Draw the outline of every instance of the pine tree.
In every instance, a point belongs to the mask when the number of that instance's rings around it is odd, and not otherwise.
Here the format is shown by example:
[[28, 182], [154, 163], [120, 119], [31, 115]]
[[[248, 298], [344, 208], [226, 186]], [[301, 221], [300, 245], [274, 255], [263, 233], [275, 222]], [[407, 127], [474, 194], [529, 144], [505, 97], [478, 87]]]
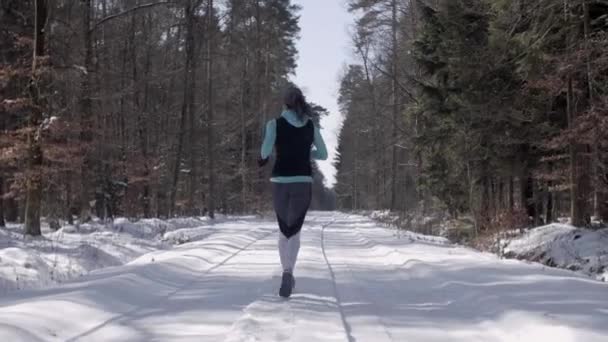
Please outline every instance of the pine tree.
[[[605, 121], [605, 62], [601, 55], [606, 43], [605, 3], [588, 0], [573, 1], [543, 0], [538, 2], [489, 0], [432, 1], [399, 2], [399, 50], [390, 45], [391, 1], [351, 1], [351, 8], [360, 12], [353, 46], [362, 63], [360, 68], [350, 67], [343, 79], [341, 95], [346, 95], [342, 111], [346, 118], [340, 139], [337, 190], [340, 205], [347, 208], [391, 208], [391, 204], [380, 201], [369, 205], [371, 179], [383, 179], [376, 170], [390, 170], [392, 158], [376, 158], [374, 167], [367, 167], [371, 159], [368, 147], [360, 138], [364, 126], [381, 134], [374, 135], [375, 145], [384, 146], [387, 126], [375, 126], [375, 118], [392, 114], [378, 98], [390, 98], [391, 81], [396, 80], [403, 99], [398, 121], [389, 128], [401, 127], [403, 139], [401, 147], [412, 158], [400, 160], [399, 165], [413, 165], [417, 192], [422, 196], [422, 211], [438, 199], [453, 216], [472, 214], [480, 231], [491, 227], [539, 224], [552, 221], [559, 215], [571, 215], [574, 225], [588, 225], [593, 210], [599, 218], [606, 215], [606, 146], [600, 130]], [[409, 174], [399, 174], [399, 190], [407, 188]], [[392, 78], [391, 60], [399, 63], [400, 77]], [[407, 207], [407, 196], [398, 196], [399, 206]], [[366, 90], [356, 97], [350, 96], [359, 88]], [[396, 50], [398, 58], [390, 58]], [[357, 73], [357, 82], [350, 82]]]

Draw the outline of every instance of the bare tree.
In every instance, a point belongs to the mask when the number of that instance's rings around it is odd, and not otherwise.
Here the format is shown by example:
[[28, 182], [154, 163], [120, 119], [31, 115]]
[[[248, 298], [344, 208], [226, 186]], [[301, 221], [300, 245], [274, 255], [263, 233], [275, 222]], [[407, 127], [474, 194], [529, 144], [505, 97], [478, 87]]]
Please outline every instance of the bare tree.
[[30, 86], [30, 94], [33, 107], [29, 120], [30, 130], [27, 137], [28, 143], [28, 170], [26, 176], [27, 188], [25, 214], [25, 230], [26, 234], [37, 236], [41, 234], [40, 224], [42, 193], [42, 168], [43, 158], [41, 142], [41, 132], [43, 104], [42, 94], [44, 85], [43, 83], [44, 75], [41, 71], [44, 67], [43, 57], [45, 53], [45, 28], [47, 21], [47, 13], [46, 0], [36, 0], [35, 5], [35, 10], [34, 39], [32, 75]]
[[208, 214], [210, 218], [214, 218], [215, 208], [215, 172], [214, 167], [215, 163], [214, 142], [214, 113], [213, 90], [213, 65], [214, 60], [213, 49], [214, 43], [213, 39], [214, 31], [212, 23], [213, 13], [214, 9], [213, 4], [213, 0], [208, 0], [207, 5], [207, 75], [207, 142], [208, 164], [208, 185], [207, 204]]

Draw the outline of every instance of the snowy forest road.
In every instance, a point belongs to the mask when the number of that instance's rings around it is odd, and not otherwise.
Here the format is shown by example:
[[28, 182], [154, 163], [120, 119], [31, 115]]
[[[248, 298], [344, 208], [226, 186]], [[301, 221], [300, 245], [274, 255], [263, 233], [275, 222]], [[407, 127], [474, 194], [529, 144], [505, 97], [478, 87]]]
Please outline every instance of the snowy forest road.
[[605, 341], [608, 334], [608, 286], [574, 273], [516, 261], [501, 260], [492, 255], [453, 245], [442, 239], [406, 233], [395, 236], [391, 230], [382, 228], [366, 217], [339, 213], [314, 212], [309, 215], [302, 236], [302, 247], [295, 273], [297, 284], [294, 294], [287, 301], [277, 296], [281, 270], [278, 264], [275, 222], [235, 220], [234, 228], [214, 234], [206, 239], [181, 245], [169, 251], [160, 251], [145, 255], [125, 266], [106, 269], [55, 288], [14, 293], [0, 300], [0, 340], [5, 341], [370, 341], [553, 341]]

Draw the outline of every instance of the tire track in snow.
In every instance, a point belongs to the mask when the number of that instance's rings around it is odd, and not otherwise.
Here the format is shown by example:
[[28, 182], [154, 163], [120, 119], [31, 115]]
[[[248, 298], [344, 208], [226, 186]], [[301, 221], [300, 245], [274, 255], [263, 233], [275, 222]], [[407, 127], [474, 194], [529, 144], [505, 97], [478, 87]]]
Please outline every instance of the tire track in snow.
[[[326, 224], [322, 225], [321, 232], [321, 247], [323, 256], [326, 264], [330, 273], [331, 278], [332, 282], [334, 295], [336, 299], [336, 305], [340, 314], [341, 319], [346, 336], [349, 342], [355, 342], [356, 340], [352, 334], [352, 328], [348, 322], [347, 322], [342, 301], [340, 295], [337, 284], [334, 270], [327, 256], [325, 244], [325, 229], [337, 221], [334, 219]], [[345, 219], [348, 219], [348, 215]]]
[[[342, 300], [347, 299], [351, 302], [356, 303], [364, 303], [370, 309], [366, 309], [364, 317], [356, 314], [352, 317], [349, 317], [348, 310], [345, 310], [345, 316], [347, 320], [351, 321], [353, 328], [352, 335], [363, 341], [372, 340], [376, 342], [385, 341], [391, 342], [395, 340], [388, 328], [383, 315], [382, 305], [379, 305], [373, 298], [370, 288], [365, 286], [361, 278], [357, 276], [355, 272], [352, 268], [352, 263], [347, 260], [340, 260], [339, 266], [344, 269], [337, 272], [339, 276], [348, 287], [342, 287]], [[372, 249], [380, 245], [371, 241], [362, 235], [357, 226], [346, 229], [340, 229], [339, 233], [342, 237], [346, 237], [344, 241], [340, 241], [339, 246], [360, 246], [355, 255], [356, 259], [361, 259], [368, 260], [373, 254]]]
[[66, 342], [75, 342], [85, 338], [99, 331], [104, 328], [125, 318], [127, 318], [144, 309], [150, 309], [158, 306], [160, 302], [165, 302], [181, 292], [189, 289], [200, 281], [200, 279], [208, 275], [212, 272], [223, 266], [256, 243], [267, 238], [277, 230], [273, 230], [269, 232], [240, 248], [213, 266], [207, 269], [193, 280], [186, 283], [163, 297], [152, 305], [139, 305], [128, 311], [113, 317], [93, 327], [86, 331], [66, 340]]
[[[352, 284], [349, 288], [353, 301], [355, 298], [360, 302], [367, 303], [373, 310], [367, 313], [367, 322], [353, 325], [357, 327], [355, 335], [363, 334], [366, 340], [373, 338], [374, 342], [385, 341], [395, 341], [387, 326], [382, 314], [382, 305], [379, 305], [373, 298], [370, 288], [363, 285], [365, 283], [353, 270], [350, 262], [344, 260], [339, 264], [346, 269], [339, 275], [348, 279], [348, 284]], [[356, 226], [355, 229], [343, 230], [339, 232], [353, 241], [348, 243], [356, 246], [360, 245], [361, 251], [371, 252], [371, 248], [365, 243], [361, 244], [357, 238], [361, 241], [371, 242], [372, 241], [363, 236]], [[372, 256], [357, 253], [357, 257], [367, 259]], [[371, 319], [373, 323], [368, 322]], [[357, 331], [362, 328], [362, 331]]]

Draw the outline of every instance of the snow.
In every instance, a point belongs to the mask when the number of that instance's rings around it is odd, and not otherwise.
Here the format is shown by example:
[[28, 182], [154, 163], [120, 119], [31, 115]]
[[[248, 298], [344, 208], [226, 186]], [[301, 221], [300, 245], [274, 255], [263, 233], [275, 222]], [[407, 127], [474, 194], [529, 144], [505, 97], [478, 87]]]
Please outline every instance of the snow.
[[309, 215], [302, 234], [302, 248], [295, 274], [297, 284], [294, 295], [287, 301], [277, 296], [281, 272], [276, 249], [277, 230], [274, 221], [252, 218], [230, 218], [219, 224], [185, 228], [183, 238], [172, 239], [180, 244], [141, 255], [125, 265], [98, 270], [68, 283], [45, 289], [17, 291], [0, 298], [0, 341], [11, 341], [359, 341], [549, 341], [556, 342], [605, 341], [608, 333], [608, 285], [576, 273], [513, 260], [502, 260], [493, 255], [450, 244], [446, 239], [407, 233], [396, 236], [394, 230], [385, 229], [364, 216], [314, 212]]
[[[132, 222], [123, 218], [119, 218], [108, 224], [97, 222], [84, 224], [79, 226], [66, 226], [55, 232], [44, 227], [42, 237], [34, 238], [24, 236], [19, 225], [10, 225], [5, 229], [0, 229], [0, 295], [19, 289], [42, 288], [76, 278], [95, 270], [112, 266], [120, 266], [144, 254], [169, 248], [184, 241], [195, 241], [216, 231], [205, 218], [174, 219], [167, 221], [149, 219]], [[197, 227], [194, 232], [190, 227]]]
[[533, 261], [537, 261], [549, 266], [563, 268], [584, 273], [595, 277], [599, 280], [608, 281], [608, 229], [595, 230], [581, 229], [565, 224], [552, 224], [529, 230], [522, 235], [507, 241], [504, 247], [504, 255], [508, 257]]

